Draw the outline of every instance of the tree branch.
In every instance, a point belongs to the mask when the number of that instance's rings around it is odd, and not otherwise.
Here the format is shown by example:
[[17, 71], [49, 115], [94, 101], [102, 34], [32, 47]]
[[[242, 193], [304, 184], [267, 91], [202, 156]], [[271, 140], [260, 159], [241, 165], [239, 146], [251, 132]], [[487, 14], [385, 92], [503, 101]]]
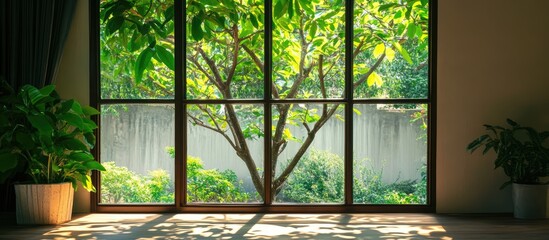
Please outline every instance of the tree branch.
[[207, 55], [200, 46], [197, 46], [196, 48], [199, 53], [205, 61], [214, 75], [215, 78], [211, 78], [214, 80], [213, 82], [216, 87], [222, 92], [224, 92], [225, 88], [222, 78], [216, 66], [214, 61], [210, 58]]
[[313, 128], [308, 134], [306, 139], [292, 159], [288, 165], [280, 175], [280, 176], [273, 181], [273, 189], [277, 194], [281, 189], [281, 187], [287, 179], [287, 178], [291, 173], [297, 165], [300, 160], [312, 143], [318, 131], [330, 118], [335, 112], [340, 104], [336, 104], [327, 114], [323, 114], [319, 120], [315, 124]]
[[264, 200], [265, 196], [264, 192], [265, 193], [263, 184], [262, 179], [257, 169], [255, 162], [252, 157], [250, 152], [241, 127], [237, 117], [237, 115], [233, 105], [229, 104], [225, 104], [226, 111], [226, 115], [228, 118], [228, 123], [236, 137], [240, 150], [236, 152], [238, 156], [242, 159], [246, 166], [250, 174], [254, 186], [260, 195]]
[[[251, 57], [253, 61], [263, 74], [265, 74], [265, 67], [264, 65], [255, 53], [245, 45], [241, 45], [242, 47], [245, 51]], [[280, 98], [279, 93], [277, 88], [273, 81], [271, 81], [271, 85], [273, 97], [276, 98]]]
[[227, 78], [224, 86], [225, 86], [227, 91], [230, 91], [229, 87], [233, 79], [238, 61], [238, 55], [240, 48], [240, 42], [238, 36], [238, 27], [235, 23], [232, 28], [232, 34], [231, 34], [234, 40], [234, 44], [232, 56], [232, 62], [231, 66], [227, 75]]
[[323, 57], [322, 53], [319, 57], [319, 77], [321, 92], [323, 98], [326, 99], [327, 97], [327, 95], [325, 85], [325, 77], [323, 69]]
[[386, 56], [384, 52], [378, 59], [375, 64], [371, 67], [367, 73], [361, 77], [358, 81], [353, 84], [353, 90], [357, 88], [360, 84], [364, 83], [367, 79], [379, 66]]

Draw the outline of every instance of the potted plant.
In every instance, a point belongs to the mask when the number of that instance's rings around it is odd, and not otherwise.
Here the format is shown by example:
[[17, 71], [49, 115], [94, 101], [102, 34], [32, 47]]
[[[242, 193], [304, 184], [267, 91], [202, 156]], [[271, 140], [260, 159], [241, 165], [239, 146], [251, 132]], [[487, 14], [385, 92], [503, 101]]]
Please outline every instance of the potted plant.
[[505, 174], [509, 177], [509, 181], [505, 182], [500, 189], [505, 187], [510, 184], [513, 184], [513, 188], [514, 216], [518, 218], [543, 218], [547, 217], [547, 206], [548, 184], [541, 181], [542, 178], [549, 176], [549, 131], [539, 132], [530, 127], [524, 127], [507, 118], [508, 127], [488, 125], [484, 125], [488, 133], [481, 136], [473, 141], [467, 146], [467, 150], [472, 152], [484, 146], [483, 153], [484, 155], [492, 150], [496, 153], [495, 168], [503, 168]]
[[87, 191], [96, 191], [89, 176], [92, 170], [105, 170], [103, 166], [95, 160], [90, 151], [94, 146], [95, 142], [94, 130], [98, 127], [89, 117], [100, 113], [95, 109], [88, 106], [81, 106], [76, 100], [62, 100], [55, 90], [53, 84], [39, 89], [26, 84], [17, 94], [4, 80], [0, 87], [0, 183], [17, 173], [22, 173], [29, 178], [29, 184], [15, 184], [16, 200], [16, 214], [18, 224], [58, 224], [71, 220], [73, 194], [80, 182]]

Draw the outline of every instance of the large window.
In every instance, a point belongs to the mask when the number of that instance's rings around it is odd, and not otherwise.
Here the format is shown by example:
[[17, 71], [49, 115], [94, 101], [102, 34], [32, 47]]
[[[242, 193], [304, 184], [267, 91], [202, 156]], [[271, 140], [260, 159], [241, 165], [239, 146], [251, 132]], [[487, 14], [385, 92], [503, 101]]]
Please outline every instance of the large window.
[[108, 169], [94, 178], [99, 188], [93, 204], [97, 211], [238, 211], [274, 212], [281, 211], [307, 212], [330, 211], [433, 211], [433, 135], [434, 84], [433, 45], [433, 3], [427, 0], [198, 0], [190, 1], [168, 0], [93, 0], [91, 4], [92, 100], [100, 110], [97, 157]]

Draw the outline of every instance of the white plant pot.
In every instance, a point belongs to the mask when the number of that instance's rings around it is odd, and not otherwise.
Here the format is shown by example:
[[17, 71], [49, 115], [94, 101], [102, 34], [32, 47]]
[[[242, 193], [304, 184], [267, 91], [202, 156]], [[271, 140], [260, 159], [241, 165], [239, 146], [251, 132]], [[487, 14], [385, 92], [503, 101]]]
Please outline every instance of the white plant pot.
[[548, 213], [549, 185], [543, 184], [538, 185], [520, 184], [513, 183], [513, 187], [512, 191], [514, 207], [514, 218], [531, 219], [539, 219], [548, 217]]
[[71, 220], [73, 204], [73, 200], [74, 190], [71, 183], [61, 183], [57, 184], [15, 184], [16, 204], [16, 215], [18, 224], [31, 225], [43, 225], [60, 224]]

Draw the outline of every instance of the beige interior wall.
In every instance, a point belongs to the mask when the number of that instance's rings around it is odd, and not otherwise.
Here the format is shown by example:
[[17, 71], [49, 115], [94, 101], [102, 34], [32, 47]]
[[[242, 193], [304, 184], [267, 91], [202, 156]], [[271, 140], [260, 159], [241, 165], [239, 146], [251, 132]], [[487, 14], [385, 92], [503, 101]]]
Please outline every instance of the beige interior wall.
[[[88, 0], [78, 0], [72, 25], [66, 41], [64, 52], [61, 60], [55, 84], [60, 95], [64, 98], [72, 98], [77, 100], [84, 104], [89, 104], [89, 53]], [[90, 211], [90, 194], [84, 189], [80, 187], [75, 193], [75, 198], [73, 211], [78, 213]]]
[[[479, 154], [470, 155], [465, 150], [465, 146], [474, 138], [483, 133], [482, 123], [504, 124], [504, 119], [509, 117], [522, 123], [549, 130], [549, 76], [548, 72], [549, 40], [549, 0], [439, 0], [438, 43], [438, 100], [437, 119], [438, 123], [437, 136], [437, 211], [444, 213], [495, 212], [511, 212], [510, 189], [497, 190], [506, 177], [499, 171], [494, 171], [490, 156], [484, 158]], [[57, 83], [61, 96], [75, 98], [88, 103], [89, 93], [88, 8], [86, 0], [78, 0], [77, 10], [60, 67]], [[84, 212], [89, 210], [89, 195], [83, 189], [77, 192], [75, 204], [75, 212]]]
[[482, 123], [503, 124], [506, 118], [511, 118], [524, 124], [529, 124], [549, 131], [549, 76], [548, 72], [549, 40], [549, 1], [541, 0], [439, 0], [438, 41], [438, 74], [437, 185], [437, 212], [511, 212], [510, 188], [500, 191], [499, 186], [507, 180], [501, 170], [493, 171], [493, 155], [484, 157], [479, 153], [471, 155], [465, 151], [465, 147], [469, 142], [483, 133]]

